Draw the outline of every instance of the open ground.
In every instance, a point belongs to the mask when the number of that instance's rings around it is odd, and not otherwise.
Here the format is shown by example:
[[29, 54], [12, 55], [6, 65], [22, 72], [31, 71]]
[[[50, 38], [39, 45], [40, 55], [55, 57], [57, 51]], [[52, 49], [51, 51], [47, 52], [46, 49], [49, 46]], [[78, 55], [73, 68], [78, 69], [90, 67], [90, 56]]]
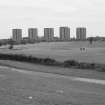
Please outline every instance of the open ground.
[[[40, 57], [44, 58], [49, 57], [53, 59], [60, 60], [58, 61], [70, 60], [68, 59], [73, 60], [75, 60], [80, 62], [84, 62], [99, 63], [104, 63], [105, 61], [105, 43], [104, 41], [100, 41], [94, 42], [93, 43], [91, 46], [88, 41], [79, 41], [81, 42], [77, 41], [78, 42], [74, 41], [76, 42], [52, 42], [48, 43], [50, 42], [42, 43], [31, 44], [23, 45], [18, 45], [14, 46], [14, 49], [12, 50], [7, 49], [8, 47], [9, 46], [5, 46], [0, 49], [0, 54], [1, 52], [5, 53], [9, 53], [22, 54], [31, 55], [36, 57]], [[80, 51], [80, 47], [81, 49], [82, 47], [87, 49], [84, 51]]]
[[[74, 69], [66, 68], [54, 67], [24, 63], [5, 60], [0, 60], [0, 64], [3, 65], [10, 66], [8, 67], [0, 67], [0, 105], [105, 105], [105, 84], [104, 86], [105, 80], [105, 73], [101, 72], [86, 70]], [[10, 50], [9, 51], [8, 46], [4, 46], [0, 48], [0, 53], [7, 53], [20, 54], [31, 55], [37, 57], [44, 58], [49, 57], [53, 59], [55, 59], [59, 61], [63, 61], [71, 59], [76, 60], [82, 62], [103, 63], [104, 65], [105, 61], [105, 42], [94, 42], [92, 46], [88, 42], [82, 41], [84, 42], [61, 42], [41, 43], [22, 45], [18, 45], [14, 46], [14, 49]], [[84, 51], [80, 51], [80, 48], [86, 48], [86, 50]], [[94, 82], [94, 80], [95, 79], [98, 81]], [[13, 69], [15, 68], [19, 68], [19, 70], [17, 69]], [[20, 69], [24, 69], [26, 71], [24, 71]], [[82, 80], [81, 82], [81, 78], [85, 78]], [[87, 79], [86, 78], [89, 78], [89, 80]], [[71, 78], [73, 77], [74, 79]]]
[[104, 93], [105, 88], [105, 81], [103, 81], [104, 83], [99, 83], [99, 80], [95, 82], [92, 79], [92, 82], [90, 81], [91, 79], [87, 82], [86, 81], [85, 83], [86, 79], [80, 80], [81, 79], [80, 77], [78, 81], [78, 78], [72, 77], [63, 76], [56, 74], [47, 73], [37, 72], [32, 72], [24, 70], [16, 69], [8, 67], [0, 67], [0, 105], [105, 105], [105, 91]]

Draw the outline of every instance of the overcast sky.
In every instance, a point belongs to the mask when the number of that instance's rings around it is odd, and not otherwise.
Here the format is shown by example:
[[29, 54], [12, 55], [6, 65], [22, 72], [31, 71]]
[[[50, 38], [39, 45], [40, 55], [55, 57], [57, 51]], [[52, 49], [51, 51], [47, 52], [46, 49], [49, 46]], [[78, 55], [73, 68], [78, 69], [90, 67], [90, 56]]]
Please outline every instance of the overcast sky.
[[75, 36], [75, 28], [78, 27], [87, 27], [87, 35], [90, 36], [105, 36], [105, 0], [0, 0], [0, 38], [8, 38], [12, 35], [11, 30], [13, 28], [22, 28], [23, 30], [23, 36], [27, 36], [27, 28], [32, 27], [38, 27], [39, 29], [39, 35], [42, 36], [43, 34], [43, 28], [46, 27], [54, 27], [55, 29], [55, 33], [58, 37], [58, 30], [59, 26], [69, 26], [71, 29], [71, 36]]

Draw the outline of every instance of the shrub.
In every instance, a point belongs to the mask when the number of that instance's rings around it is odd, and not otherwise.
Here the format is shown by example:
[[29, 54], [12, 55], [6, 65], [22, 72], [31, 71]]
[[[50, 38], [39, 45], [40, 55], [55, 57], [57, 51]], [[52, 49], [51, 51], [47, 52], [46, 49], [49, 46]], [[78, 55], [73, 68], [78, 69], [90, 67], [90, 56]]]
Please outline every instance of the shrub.
[[102, 67], [104, 68], [100, 68], [102, 69], [99, 71], [104, 72], [105, 72], [105, 67]]
[[10, 44], [9, 49], [13, 49], [13, 45], [11, 45]]
[[74, 60], [67, 60], [69, 61], [64, 61], [64, 67], [66, 67], [77, 66], [78, 64], [78, 62]]
[[81, 69], [95, 69], [96, 67], [97, 66], [93, 63], [79, 63], [78, 68]]
[[20, 54], [6, 54], [0, 53], [0, 59], [5, 60], [12, 60], [16, 61], [27, 62], [37, 64], [49, 65], [53, 66], [66, 67], [75, 67], [79, 69], [94, 69], [100, 71], [105, 72], [105, 64], [101, 64], [89, 63], [80, 63], [74, 60], [69, 60], [62, 62], [60, 62], [50, 58], [37, 58], [32, 56], [28, 56]]
[[100, 65], [97, 70], [101, 72], [105, 72], [105, 65]]
[[46, 58], [42, 60], [42, 63], [50, 65], [56, 64], [56, 61], [53, 59], [50, 58]]
[[3, 45], [0, 41], [0, 47]]
[[40, 64], [53, 65], [57, 65], [57, 64], [56, 60], [49, 58], [38, 58], [30, 56], [28, 56], [20, 54], [19, 55], [17, 54], [0, 54], [0, 59], [11, 60], [19, 61], [23, 62], [27, 62]]

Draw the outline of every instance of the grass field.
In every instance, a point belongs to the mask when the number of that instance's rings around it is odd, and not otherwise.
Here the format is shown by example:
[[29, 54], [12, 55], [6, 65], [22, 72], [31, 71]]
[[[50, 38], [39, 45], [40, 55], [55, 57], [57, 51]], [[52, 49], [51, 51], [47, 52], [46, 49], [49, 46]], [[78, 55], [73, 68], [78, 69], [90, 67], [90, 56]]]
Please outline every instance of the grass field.
[[[48, 73], [36, 72], [25, 71], [17, 69], [11, 68], [0, 67], [0, 105], [105, 105], [105, 95], [104, 88], [105, 90], [105, 85], [95, 84], [94, 83], [82, 82], [75, 80], [71, 80], [71, 77], [67, 77], [59, 75], [52, 74]], [[20, 71], [22, 72], [17, 72]]]
[[[104, 80], [104, 84], [105, 82], [105, 74], [102, 72], [98, 72], [96, 71], [67, 68], [55, 67], [41, 65], [37, 65], [29, 63], [12, 61], [6, 60], [0, 60], [0, 65], [3, 65], [8, 66], [7, 68], [0, 66], [0, 105], [105, 105], [105, 85], [93, 83], [83, 82], [75, 80], [69, 79], [72, 77], [77, 77]], [[72, 59], [82, 62], [90, 62], [105, 63], [105, 42], [94, 42], [92, 46], [87, 42], [55, 42], [57, 43], [51, 42], [53, 43], [43, 43], [31, 44], [14, 46], [14, 49], [10, 50], [9, 51], [8, 46], [4, 46], [0, 48], [0, 53], [8, 53], [19, 54], [32, 55], [32, 56], [45, 58], [48, 57], [61, 61]], [[86, 51], [81, 52], [80, 49], [81, 47], [85, 47]], [[20, 72], [19, 72], [15, 70], [20, 70]], [[21, 70], [24, 69], [25, 71]]]
[[[95, 42], [91, 45], [90, 46], [89, 42], [84, 41], [82, 42], [55, 42], [47, 43], [49, 42], [43, 43], [29, 44], [25, 45], [21, 45], [15, 46], [13, 50], [11, 50], [7, 49], [7, 46], [0, 48], [0, 54], [1, 52], [6, 53], [12, 53], [21, 54], [32, 55], [32, 56], [45, 58], [48, 57], [61, 61], [72, 59], [70, 60], [76, 60], [82, 62], [100, 63], [104, 63], [105, 61], [105, 42], [100, 41], [96, 42]], [[82, 47], [86, 48], [86, 50], [81, 52], [80, 49]]]

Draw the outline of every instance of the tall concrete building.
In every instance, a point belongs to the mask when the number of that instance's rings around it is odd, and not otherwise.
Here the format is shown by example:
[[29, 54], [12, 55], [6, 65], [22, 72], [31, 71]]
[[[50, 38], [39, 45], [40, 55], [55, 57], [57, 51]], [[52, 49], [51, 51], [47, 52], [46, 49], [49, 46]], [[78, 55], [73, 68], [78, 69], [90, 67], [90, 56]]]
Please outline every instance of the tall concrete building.
[[54, 35], [54, 28], [44, 28], [44, 39], [47, 41], [53, 41]]
[[86, 28], [84, 27], [78, 27], [76, 30], [76, 36], [77, 40], [85, 40], [86, 38]]
[[28, 36], [30, 41], [37, 41], [38, 39], [38, 29], [36, 28], [29, 28], [28, 31]]
[[67, 41], [65, 40], [70, 40], [70, 28], [68, 27], [60, 27], [59, 32], [60, 30], [60, 40]]
[[17, 43], [21, 43], [22, 39], [22, 29], [12, 29], [12, 37], [13, 41], [15, 41]]

